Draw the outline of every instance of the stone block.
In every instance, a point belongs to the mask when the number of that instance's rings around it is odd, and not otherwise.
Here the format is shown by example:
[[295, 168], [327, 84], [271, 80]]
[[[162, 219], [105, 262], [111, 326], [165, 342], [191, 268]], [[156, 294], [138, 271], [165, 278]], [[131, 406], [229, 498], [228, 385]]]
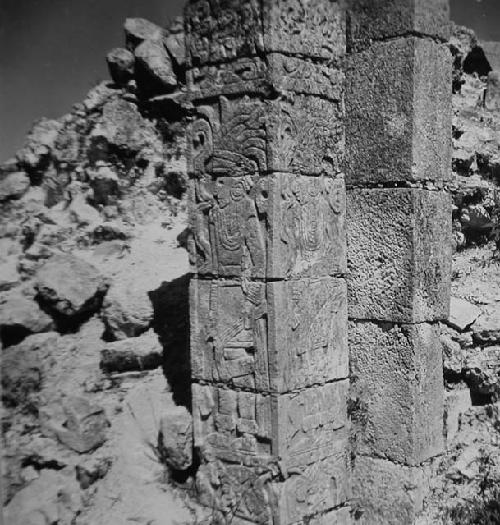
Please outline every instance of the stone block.
[[368, 322], [349, 322], [349, 339], [351, 378], [351, 395], [355, 403], [351, 414], [356, 452], [360, 454], [378, 456], [409, 465], [417, 465], [443, 452], [443, 380], [442, 353], [438, 326], [429, 324], [403, 325], [376, 324]]
[[264, 177], [221, 177], [214, 179], [208, 176], [190, 181], [190, 218], [192, 235], [188, 241], [192, 270], [195, 274], [225, 277], [280, 278], [334, 275], [344, 273], [346, 269], [345, 222], [345, 192], [343, 178], [297, 176], [280, 173]]
[[408, 467], [395, 464], [387, 460], [358, 456], [355, 461], [352, 473], [352, 487], [354, 501], [357, 507], [357, 514], [361, 515], [357, 523], [364, 525], [398, 525], [415, 523], [415, 519], [422, 510], [424, 498], [428, 492], [428, 485], [426, 481], [427, 473], [423, 467]]
[[280, 98], [271, 100], [263, 100], [259, 97], [247, 96], [234, 99], [221, 96], [217, 101], [197, 107], [198, 117], [193, 120], [188, 129], [189, 141], [187, 150], [188, 170], [191, 175], [200, 176], [206, 173], [222, 176], [264, 175], [273, 172], [284, 172], [307, 175], [340, 174], [344, 139], [341, 105], [321, 98], [299, 95], [289, 99]]
[[205, 0], [191, 0], [185, 8], [186, 32], [188, 63], [195, 66], [201, 64], [226, 62], [236, 58], [254, 56], [267, 52], [280, 52], [285, 54], [332, 60], [343, 55], [345, 51], [345, 10], [342, 2], [334, 0], [213, 0], [209, 2]]
[[232, 463], [236, 462], [250, 466], [265, 466], [275, 461], [280, 461], [280, 467], [284, 475], [292, 475], [295, 470], [330, 456], [338, 443], [343, 442], [348, 438], [346, 429], [347, 419], [346, 400], [349, 380], [342, 380], [288, 394], [273, 394], [243, 391], [212, 385], [192, 384], [194, 445], [199, 448], [203, 458], [209, 461], [215, 458]]
[[191, 363], [193, 378], [204, 381], [210, 381], [263, 392], [284, 392], [347, 377], [348, 373], [348, 357], [346, 328], [347, 313], [345, 284], [343, 280], [331, 278], [317, 278], [294, 281], [260, 282], [211, 281], [194, 279], [191, 283], [190, 302], [194, 306], [191, 317]]
[[449, 0], [348, 0], [348, 40], [347, 45], [350, 50], [358, 50], [368, 47], [373, 41], [416, 34], [446, 41], [450, 36], [450, 15]]
[[451, 175], [451, 54], [445, 45], [415, 37], [408, 37], [374, 44], [368, 50], [349, 56], [346, 71], [346, 184], [353, 185], [371, 183], [426, 180], [448, 180]]
[[219, 96], [241, 95], [251, 93], [257, 93], [267, 96], [272, 96], [278, 93], [291, 93], [321, 96], [334, 101], [341, 100], [343, 93], [345, 73], [339, 65], [317, 62], [298, 57], [283, 55], [276, 53], [271, 53], [263, 57], [249, 57], [237, 59], [231, 62], [214, 65], [206, 65], [193, 68], [187, 72], [187, 81], [191, 99], [196, 100]]
[[139, 336], [107, 343], [100, 351], [100, 368], [107, 373], [121, 373], [131, 371], [137, 371], [148, 370], [159, 368], [162, 364], [163, 349], [155, 332], [151, 328], [149, 331]]
[[416, 323], [447, 319], [449, 314], [451, 267], [451, 201], [447, 193], [418, 189], [354, 189], [347, 192], [346, 222], [348, 251], [348, 296], [349, 314], [351, 318], [407, 323]]
[[[210, 504], [221, 510], [230, 502], [244, 501], [242, 505], [234, 505], [236, 516], [253, 522], [287, 524], [297, 523], [301, 519], [342, 505], [349, 496], [349, 458], [347, 450], [346, 410], [347, 380], [286, 395], [269, 395], [231, 390], [209, 385], [193, 385], [193, 410], [195, 446], [200, 449], [203, 465], [217, 473], [217, 480], [212, 487], [207, 479], [206, 493], [212, 492]], [[266, 512], [274, 514], [274, 521], [260, 521], [255, 518]], [[257, 507], [247, 507], [248, 502], [252, 502]], [[254, 492], [252, 497], [241, 495]]]

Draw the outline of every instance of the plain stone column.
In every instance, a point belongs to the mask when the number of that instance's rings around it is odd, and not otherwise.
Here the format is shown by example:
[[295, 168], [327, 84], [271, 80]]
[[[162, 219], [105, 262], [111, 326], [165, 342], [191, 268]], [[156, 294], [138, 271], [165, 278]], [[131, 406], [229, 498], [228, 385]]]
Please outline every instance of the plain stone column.
[[346, 155], [349, 329], [353, 454], [353, 493], [361, 523], [407, 525], [415, 522], [426, 494], [426, 470], [430, 460], [443, 452], [443, 386], [442, 355], [437, 322], [448, 317], [451, 262], [451, 200], [443, 189], [451, 174], [451, 57], [447, 47], [449, 10], [446, 0], [350, 0], [348, 14], [348, 55], [346, 71]]
[[349, 524], [350, 470], [347, 416], [348, 378], [346, 255], [345, 226], [346, 194], [342, 169], [344, 145], [343, 107], [345, 38], [345, 8], [335, 0], [191, 0], [185, 10], [189, 97], [193, 105], [189, 130], [190, 218], [191, 224], [190, 255], [194, 277], [191, 284], [191, 340], [194, 437], [201, 464], [196, 479], [201, 503], [210, 510], [212, 523], [289, 525], [307, 523], [316, 525]]

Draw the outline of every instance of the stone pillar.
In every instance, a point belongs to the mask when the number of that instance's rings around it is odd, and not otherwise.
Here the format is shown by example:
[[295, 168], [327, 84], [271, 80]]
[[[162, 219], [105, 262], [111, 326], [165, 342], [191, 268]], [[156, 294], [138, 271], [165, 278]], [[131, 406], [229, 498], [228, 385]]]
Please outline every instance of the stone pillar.
[[448, 317], [451, 262], [451, 201], [443, 188], [451, 173], [451, 58], [447, 47], [449, 10], [446, 0], [350, 0], [348, 12], [348, 54], [346, 72], [346, 159], [349, 332], [353, 437], [353, 495], [362, 524], [413, 524], [422, 506], [426, 483], [426, 464], [443, 451], [443, 377], [438, 321]]
[[322, 524], [349, 523], [349, 455], [346, 405], [348, 382], [345, 222], [345, 186], [341, 171], [344, 142], [342, 94], [344, 74], [341, 63], [345, 50], [345, 9], [336, 0], [191, 0], [185, 12], [189, 67], [187, 80], [194, 113], [189, 128], [190, 217], [193, 236], [189, 245], [194, 276], [191, 286], [191, 335], [193, 410], [195, 441], [201, 460], [197, 481], [201, 503], [212, 511], [213, 523], [290, 525], [299, 523]]

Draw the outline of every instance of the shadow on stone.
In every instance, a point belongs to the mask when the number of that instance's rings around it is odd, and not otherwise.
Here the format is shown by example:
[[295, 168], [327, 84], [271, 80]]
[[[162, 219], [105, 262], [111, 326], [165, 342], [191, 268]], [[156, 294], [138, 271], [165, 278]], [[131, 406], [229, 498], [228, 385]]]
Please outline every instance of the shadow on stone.
[[191, 387], [190, 345], [189, 304], [189, 284], [191, 275], [187, 274], [169, 282], [165, 282], [157, 289], [148, 293], [153, 307], [154, 314], [152, 324], [154, 331], [158, 334], [163, 350], [163, 370], [172, 390], [174, 403], [185, 406], [191, 412]]

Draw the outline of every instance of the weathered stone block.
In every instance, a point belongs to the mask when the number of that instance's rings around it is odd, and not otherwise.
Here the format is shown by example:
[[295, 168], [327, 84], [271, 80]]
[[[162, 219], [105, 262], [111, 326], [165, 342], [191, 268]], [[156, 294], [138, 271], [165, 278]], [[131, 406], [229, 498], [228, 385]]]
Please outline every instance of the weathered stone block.
[[355, 462], [352, 475], [353, 498], [362, 514], [357, 523], [364, 525], [398, 525], [415, 523], [415, 519], [422, 510], [424, 498], [428, 491], [428, 485], [426, 481], [427, 473], [423, 467], [409, 467], [398, 465], [386, 460], [357, 456]]
[[191, 0], [185, 8], [186, 36], [189, 63], [193, 65], [226, 62], [234, 58], [253, 56], [266, 52], [281, 52], [287, 54], [332, 60], [343, 55], [345, 51], [345, 11], [342, 2], [334, 0], [216, 0]]
[[286, 172], [311, 175], [340, 173], [343, 147], [342, 105], [321, 98], [299, 95], [291, 99], [280, 99], [266, 100], [248, 95], [240, 98], [230, 99], [221, 95], [217, 102], [198, 107], [198, 118], [191, 123], [187, 132], [191, 138], [187, 152], [189, 173], [198, 176], [208, 173], [220, 176], [264, 175], [271, 172]]
[[192, 235], [188, 242], [193, 272], [202, 275], [229, 277], [281, 278], [340, 274], [346, 271], [345, 222], [345, 192], [343, 178], [297, 176], [280, 173], [264, 177], [221, 177], [214, 179], [207, 177], [190, 181], [190, 218]]
[[451, 56], [447, 46], [428, 40], [410, 37], [375, 44], [362, 53], [349, 55], [346, 73], [346, 182], [350, 185], [379, 182], [389, 182], [411, 180], [448, 180], [451, 175]]
[[348, 0], [348, 39], [347, 46], [352, 50], [362, 49], [370, 45], [373, 40], [382, 40], [395, 37], [416, 34], [432, 37], [443, 40], [448, 40], [450, 36], [450, 15], [449, 0]]
[[442, 353], [438, 326], [429, 324], [405, 325], [400, 326], [365, 322], [350, 322], [349, 327], [349, 339], [351, 378], [351, 396], [356, 401], [352, 416], [356, 453], [378, 456], [409, 465], [416, 465], [443, 452], [443, 382]]
[[347, 314], [345, 282], [331, 277], [266, 283], [193, 280], [191, 284], [190, 299], [193, 308], [191, 318], [191, 360], [193, 377], [200, 380], [218, 382], [262, 392], [282, 392], [348, 377], [348, 358], [346, 330]]
[[451, 274], [451, 201], [448, 195], [442, 192], [414, 189], [354, 189], [347, 192], [347, 210], [346, 220], [349, 276], [348, 283], [349, 316], [353, 318], [408, 323], [417, 323], [448, 318]]
[[284, 473], [289, 472], [331, 455], [332, 445], [347, 438], [345, 428], [347, 420], [346, 405], [348, 381], [343, 380], [306, 389], [300, 392], [285, 394], [274, 394], [239, 391], [218, 386], [193, 384], [193, 418], [195, 446], [200, 448], [203, 457], [209, 460], [216, 458], [223, 461], [238, 462], [250, 466], [262, 466], [278, 460]]
[[[241, 518], [260, 523], [293, 524], [303, 518], [342, 505], [349, 496], [349, 463], [347, 450], [346, 411], [347, 380], [305, 390], [299, 393], [280, 395], [268, 395], [230, 390], [208, 385], [193, 385], [193, 407], [195, 446], [199, 448], [204, 462], [217, 473], [217, 482], [212, 485], [206, 480], [213, 506], [222, 510], [236, 507], [235, 514]], [[264, 521], [255, 518], [266, 512], [274, 516], [274, 520]], [[231, 505], [239, 500], [253, 503], [256, 507], [251, 508], [246, 505]], [[253, 493], [253, 497], [237, 497], [248, 492]]]
[[239, 94], [257, 93], [269, 96], [286, 92], [321, 96], [336, 101], [341, 100], [343, 92], [345, 75], [343, 69], [337, 65], [321, 63], [302, 58], [275, 53], [271, 53], [263, 57], [250, 57], [242, 58], [223, 64], [201, 66], [193, 68], [187, 72], [187, 79], [190, 96], [193, 100], [198, 100], [222, 95], [227, 96]]

